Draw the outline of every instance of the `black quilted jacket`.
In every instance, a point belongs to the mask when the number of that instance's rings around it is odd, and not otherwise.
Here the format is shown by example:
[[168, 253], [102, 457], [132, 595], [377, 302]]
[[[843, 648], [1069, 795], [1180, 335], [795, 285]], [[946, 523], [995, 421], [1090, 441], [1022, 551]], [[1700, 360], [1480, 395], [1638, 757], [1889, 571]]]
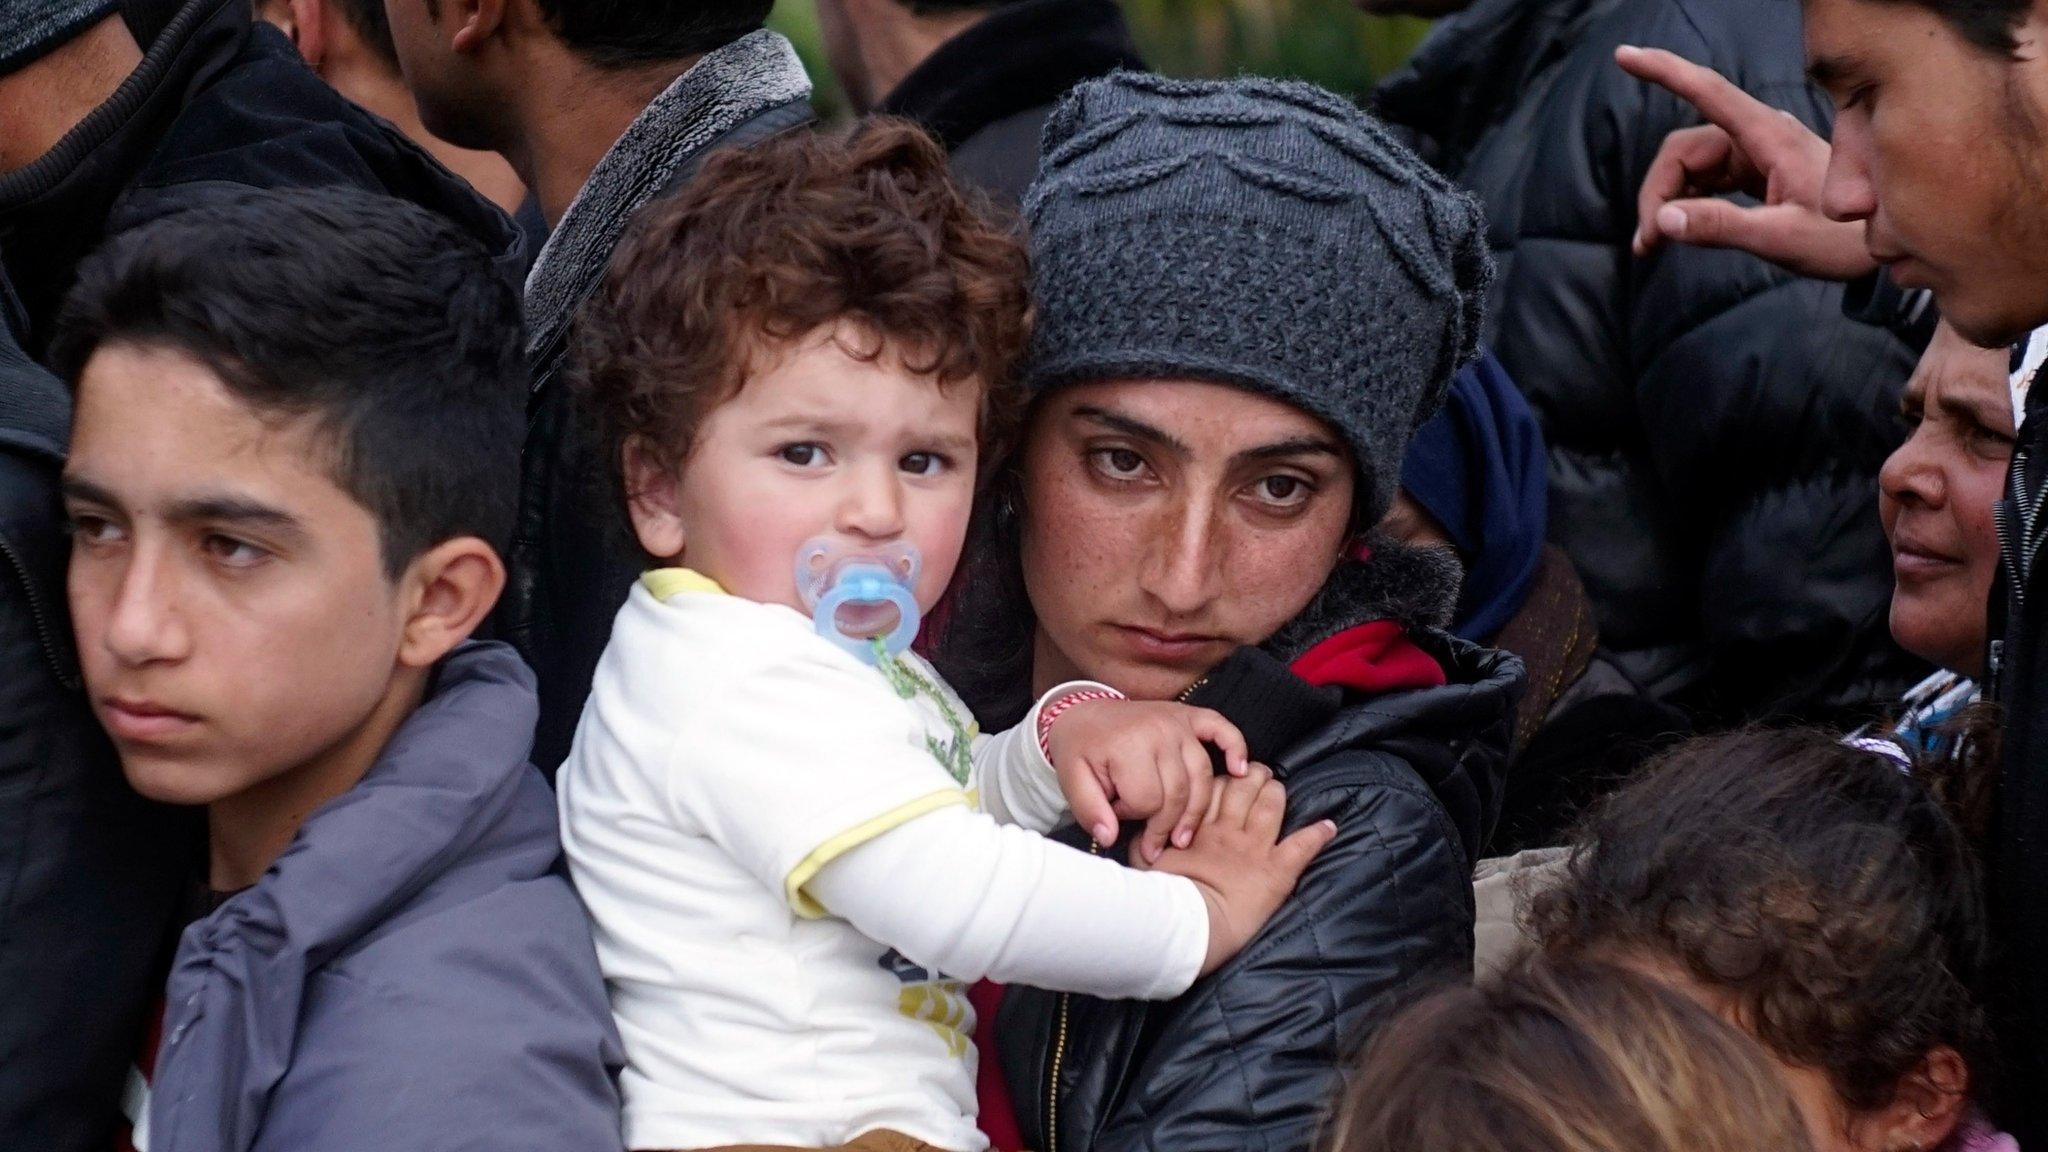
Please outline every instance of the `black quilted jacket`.
[[1838, 287], [1797, 278], [1743, 254], [1671, 246], [1644, 262], [1629, 258], [1637, 191], [1650, 160], [1669, 131], [1699, 122], [1688, 105], [1625, 74], [1611, 60], [1615, 45], [1664, 47], [1722, 72], [1748, 91], [1825, 133], [1832, 121], [1828, 101], [1806, 83], [1797, 0], [1551, 0], [1509, 7], [1530, 25], [1520, 39], [1472, 33], [1417, 55], [1414, 73], [1382, 89], [1381, 110], [1431, 139], [1450, 172], [1484, 198], [1502, 274], [1493, 290], [1494, 350], [1538, 411], [1551, 452], [1551, 534], [1582, 573], [1604, 642], [1652, 693], [1725, 720], [1773, 714], [1830, 722], [1891, 697], [1921, 670], [1891, 644], [1886, 623], [1892, 574], [1876, 511], [1876, 472], [1901, 435], [1895, 404], [1913, 357], [1894, 337], [1843, 318]]
[[[1448, 669], [1448, 686], [1351, 701], [1269, 761], [1289, 789], [1288, 831], [1328, 817], [1338, 822], [1338, 836], [1310, 867], [1294, 896], [1246, 950], [1171, 1002], [1111, 1001], [1011, 987], [996, 1022], [1001, 1062], [1027, 1146], [1045, 1152], [1309, 1152], [1339, 1081], [1340, 1062], [1422, 984], [1470, 977], [1473, 948], [1472, 865], [1499, 808], [1514, 706], [1523, 676], [1519, 659], [1432, 632], [1415, 639]], [[1258, 756], [1260, 716], [1239, 716], [1228, 700], [1203, 699], [1243, 724]]]

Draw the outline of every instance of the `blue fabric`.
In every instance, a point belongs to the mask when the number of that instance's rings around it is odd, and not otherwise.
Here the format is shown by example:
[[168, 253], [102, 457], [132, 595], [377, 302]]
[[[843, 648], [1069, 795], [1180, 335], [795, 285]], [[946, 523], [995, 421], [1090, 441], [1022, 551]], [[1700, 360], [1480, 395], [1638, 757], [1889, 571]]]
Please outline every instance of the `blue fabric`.
[[614, 1074], [622, 1058], [585, 914], [558, 865], [554, 795], [525, 759], [537, 713], [532, 674], [508, 646], [470, 642], [442, 663], [435, 692], [401, 728], [358, 786], [314, 812], [261, 881], [185, 931], [172, 972], [149, 1117], [151, 1152], [352, 1152], [372, 1148], [619, 1152], [622, 1143]]
[[1490, 642], [1524, 604], [1540, 562], [1546, 534], [1548, 494], [1545, 445], [1536, 417], [1500, 362], [1489, 351], [1455, 376], [1443, 409], [1416, 432], [1403, 462], [1402, 488], [1443, 526], [1465, 562], [1466, 576], [1451, 629], [1459, 637], [1482, 644]]

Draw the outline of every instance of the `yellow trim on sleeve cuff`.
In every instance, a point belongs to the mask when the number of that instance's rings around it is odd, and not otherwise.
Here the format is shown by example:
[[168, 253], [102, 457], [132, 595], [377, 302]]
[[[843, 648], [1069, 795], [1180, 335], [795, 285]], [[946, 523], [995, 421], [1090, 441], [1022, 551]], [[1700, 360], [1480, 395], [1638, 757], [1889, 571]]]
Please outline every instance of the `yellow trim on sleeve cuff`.
[[717, 595], [726, 595], [725, 590], [715, 581], [691, 569], [683, 568], [663, 568], [645, 572], [641, 578], [642, 585], [659, 601], [665, 601], [677, 595], [688, 592], [707, 593]]
[[914, 800], [864, 822], [823, 842], [792, 869], [785, 881], [785, 897], [795, 914], [806, 919], [818, 919], [828, 914], [828, 910], [803, 891], [804, 886], [826, 865], [847, 852], [922, 815], [954, 805], [972, 805], [970, 793], [957, 789], [942, 789]]

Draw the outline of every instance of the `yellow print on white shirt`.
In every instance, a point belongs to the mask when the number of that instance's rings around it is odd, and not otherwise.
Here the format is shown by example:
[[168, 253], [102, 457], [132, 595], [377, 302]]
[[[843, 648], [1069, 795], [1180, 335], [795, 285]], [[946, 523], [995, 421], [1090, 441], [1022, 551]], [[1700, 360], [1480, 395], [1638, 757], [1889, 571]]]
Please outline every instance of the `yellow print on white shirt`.
[[902, 1015], [924, 1023], [933, 1029], [945, 1044], [949, 1055], [957, 1059], [965, 1056], [971, 1042], [972, 1015], [962, 982], [928, 971], [892, 949], [880, 958], [879, 964], [896, 976], [903, 985], [899, 992], [898, 1009]]

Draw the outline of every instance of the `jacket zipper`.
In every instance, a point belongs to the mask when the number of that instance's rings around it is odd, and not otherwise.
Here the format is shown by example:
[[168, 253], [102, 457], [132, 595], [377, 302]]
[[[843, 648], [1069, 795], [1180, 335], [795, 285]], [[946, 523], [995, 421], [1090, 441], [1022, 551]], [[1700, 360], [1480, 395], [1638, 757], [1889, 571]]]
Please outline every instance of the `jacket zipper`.
[[[1046, 1132], [1047, 1152], [1058, 1152], [1059, 1143], [1058, 1122], [1058, 1102], [1059, 1078], [1064, 1059], [1068, 1036], [1071, 994], [1062, 992], [1059, 997], [1055, 1038], [1047, 1089]], [[1090, 842], [1089, 851], [1090, 855], [1101, 856], [1102, 846]]]
[[[1047, 1152], [1058, 1152], [1059, 1144], [1058, 1119], [1058, 1101], [1059, 1081], [1068, 1039], [1071, 995], [1062, 992], [1059, 997], [1055, 1038], [1047, 1086], [1046, 1132]], [[1194, 693], [1208, 683], [1209, 678], [1204, 676], [1191, 684], [1176, 697], [1177, 702], [1185, 703]], [[1091, 843], [1088, 849], [1091, 855], [1100, 856], [1103, 846]]]
[[76, 691], [82, 686], [80, 680], [67, 672], [59, 655], [62, 649], [57, 641], [57, 634], [48, 617], [38, 596], [27, 565], [12, 544], [0, 537], [0, 556], [4, 556], [15, 571], [23, 586], [24, 595], [39, 640], [58, 680], [65, 688]]

